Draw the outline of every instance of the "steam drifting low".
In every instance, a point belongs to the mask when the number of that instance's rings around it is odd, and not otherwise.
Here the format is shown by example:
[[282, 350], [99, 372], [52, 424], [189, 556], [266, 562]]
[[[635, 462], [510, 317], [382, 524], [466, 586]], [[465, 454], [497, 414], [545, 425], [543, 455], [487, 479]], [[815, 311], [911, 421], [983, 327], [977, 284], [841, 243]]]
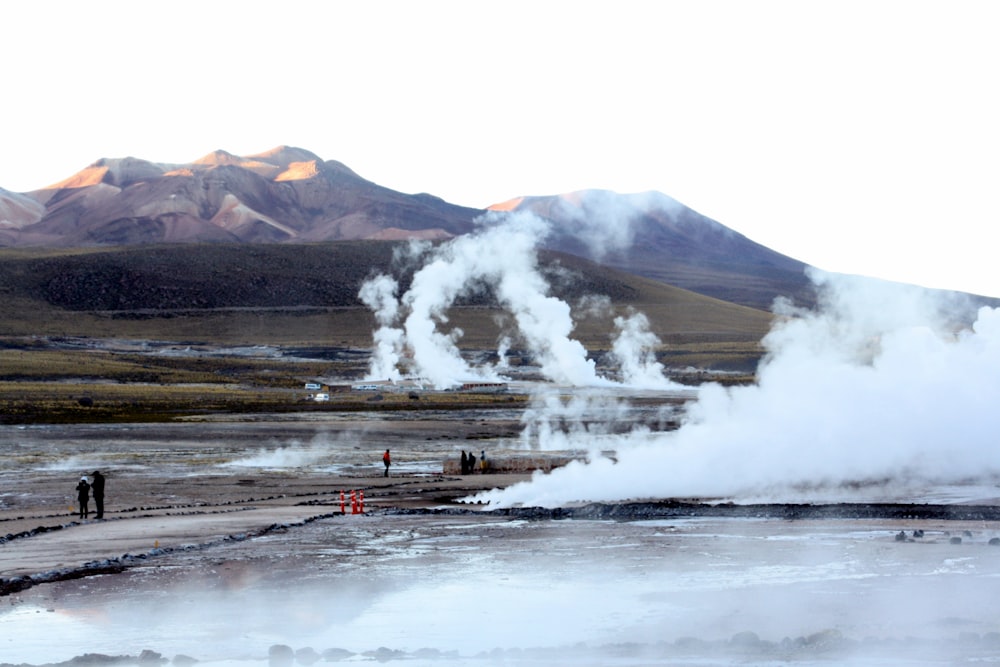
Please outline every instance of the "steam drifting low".
[[920, 288], [815, 272], [810, 275], [820, 291], [820, 306], [814, 311], [797, 310], [787, 303], [776, 303], [777, 323], [763, 341], [767, 351], [755, 385], [728, 389], [713, 384], [703, 388], [677, 432], [632, 434], [618, 438], [615, 461], [595, 456], [589, 463], [578, 462], [519, 485], [479, 495], [473, 499], [495, 506], [529, 505], [557, 506], [576, 501], [605, 501], [657, 497], [707, 497], [745, 499], [780, 496], [804, 500], [857, 487], [915, 491], [925, 485], [993, 479], [1000, 471], [1000, 451], [995, 447], [1000, 418], [1000, 309], [981, 308], [971, 328], [957, 327], [950, 317], [968, 307], [959, 296], [944, 297]]

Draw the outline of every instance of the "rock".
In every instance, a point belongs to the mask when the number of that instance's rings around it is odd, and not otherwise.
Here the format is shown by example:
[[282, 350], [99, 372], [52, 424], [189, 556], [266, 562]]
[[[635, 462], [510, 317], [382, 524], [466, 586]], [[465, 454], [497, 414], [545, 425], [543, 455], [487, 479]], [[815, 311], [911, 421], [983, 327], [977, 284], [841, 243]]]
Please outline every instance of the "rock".
[[353, 657], [356, 654], [346, 649], [338, 648], [330, 648], [323, 651], [321, 655], [323, 659], [328, 662], [335, 662]]
[[151, 650], [143, 650], [138, 657], [138, 663], [143, 667], [154, 667], [168, 662], [168, 660], [159, 653]]
[[292, 647], [285, 645], [277, 644], [271, 646], [268, 653], [269, 663], [269, 667], [292, 667], [294, 660], [294, 653]]
[[388, 647], [380, 647], [374, 651], [368, 651], [362, 654], [373, 659], [380, 661], [396, 660], [406, 658], [405, 653], [401, 651], [387, 648]]
[[734, 647], [745, 648], [758, 648], [761, 643], [760, 637], [755, 633], [751, 631], [746, 631], [735, 634], [730, 640], [730, 645]]
[[301, 665], [311, 665], [318, 661], [321, 657], [316, 650], [310, 647], [304, 647], [295, 651], [295, 660]]

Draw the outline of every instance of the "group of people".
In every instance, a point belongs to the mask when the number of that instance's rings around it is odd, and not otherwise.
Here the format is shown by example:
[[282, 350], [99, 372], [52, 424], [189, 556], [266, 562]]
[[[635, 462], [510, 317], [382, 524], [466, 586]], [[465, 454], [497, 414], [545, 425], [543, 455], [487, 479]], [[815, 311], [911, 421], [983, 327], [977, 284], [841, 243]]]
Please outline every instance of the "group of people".
[[104, 499], [105, 479], [100, 471], [94, 471], [91, 476], [93, 481], [89, 481], [86, 475], [82, 476], [76, 487], [78, 501], [79, 503], [79, 519], [89, 518], [89, 501], [92, 493], [95, 504], [95, 519], [103, 519], [104, 509]]
[[[471, 451], [467, 452], [462, 449], [460, 467], [462, 475], [471, 474], [478, 472], [484, 474], [488, 472], [490, 468], [490, 464], [486, 457], [485, 450], [481, 450], [478, 460], [475, 454]], [[391, 457], [390, 450], [386, 449], [382, 457], [384, 468], [384, 476], [388, 477], [391, 464]]]
[[[473, 452], [468, 452], [468, 454], [463, 450], [461, 453], [461, 461], [460, 466], [461, 470], [461, 474], [474, 474], [477, 470], [477, 459]], [[478, 462], [478, 468], [480, 473], [487, 473], [489, 466], [484, 450], [481, 450], [480, 456]]]

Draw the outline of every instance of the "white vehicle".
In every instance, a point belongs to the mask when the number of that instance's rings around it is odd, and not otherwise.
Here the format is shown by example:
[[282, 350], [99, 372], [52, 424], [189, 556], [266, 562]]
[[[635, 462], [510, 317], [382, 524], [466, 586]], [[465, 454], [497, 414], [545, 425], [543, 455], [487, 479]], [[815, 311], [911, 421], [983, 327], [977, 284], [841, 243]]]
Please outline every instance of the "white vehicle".
[[317, 401], [329, 401], [330, 397], [329, 393], [319, 393], [315, 395], [314, 400]]
[[305, 383], [304, 388], [307, 390], [317, 390], [321, 389], [321, 385], [317, 383]]

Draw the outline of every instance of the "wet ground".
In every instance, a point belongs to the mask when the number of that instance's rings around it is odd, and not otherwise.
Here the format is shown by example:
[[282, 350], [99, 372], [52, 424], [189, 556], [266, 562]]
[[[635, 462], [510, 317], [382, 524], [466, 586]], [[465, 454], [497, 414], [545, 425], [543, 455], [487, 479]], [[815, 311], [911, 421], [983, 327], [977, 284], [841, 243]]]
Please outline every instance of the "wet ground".
[[[56, 664], [82, 656], [162, 657], [180, 666], [188, 656], [209, 665], [281, 665], [279, 645], [297, 654], [296, 662], [400, 660], [408, 665], [479, 664], [663, 665], [768, 664], [959, 664], [1000, 660], [1000, 546], [991, 543], [1000, 531], [988, 489], [936, 498], [934, 503], [810, 507], [659, 503], [495, 512], [453, 501], [477, 491], [526, 479], [526, 475], [444, 475], [443, 463], [467, 449], [498, 458], [521, 456], [518, 415], [493, 412], [408, 415], [408, 419], [263, 416], [253, 422], [212, 420], [160, 425], [5, 427], [0, 431], [0, 575], [7, 587], [0, 599], [0, 664]], [[72, 495], [76, 479], [99, 468], [108, 476], [106, 521], [78, 520]], [[351, 490], [365, 492], [364, 513], [352, 513]], [[382, 476], [381, 452], [393, 451], [392, 477]]]

